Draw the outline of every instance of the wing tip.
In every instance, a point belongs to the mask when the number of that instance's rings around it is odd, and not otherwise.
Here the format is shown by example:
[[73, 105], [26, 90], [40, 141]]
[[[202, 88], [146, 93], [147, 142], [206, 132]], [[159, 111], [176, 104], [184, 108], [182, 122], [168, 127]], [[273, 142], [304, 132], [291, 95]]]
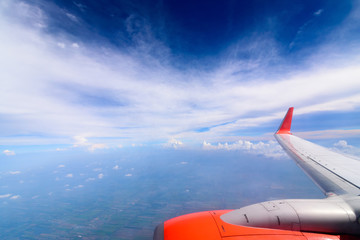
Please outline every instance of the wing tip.
[[274, 134], [291, 134], [291, 126], [293, 111], [294, 107], [290, 107], [287, 112], [278, 129], [276, 133]]

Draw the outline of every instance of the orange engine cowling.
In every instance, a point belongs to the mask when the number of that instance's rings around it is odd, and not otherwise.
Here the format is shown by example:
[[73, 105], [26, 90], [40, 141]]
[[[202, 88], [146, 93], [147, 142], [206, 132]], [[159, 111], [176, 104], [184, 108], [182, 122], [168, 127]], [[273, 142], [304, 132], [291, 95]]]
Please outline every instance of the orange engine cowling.
[[282, 230], [259, 228], [240, 226], [227, 223], [221, 220], [220, 216], [232, 210], [219, 210], [217, 211], [211, 211], [194, 213], [181, 216], [168, 220], [156, 227], [153, 240], [220, 240], [224, 239], [229, 240], [254, 240], [258, 239], [267, 240], [338, 240], [341, 238], [337, 235], [307, 233], [296, 231]]
[[221, 236], [218, 229], [216, 222], [210, 212], [200, 212], [198, 213], [188, 214], [171, 219], [166, 221], [162, 224], [158, 225], [155, 231], [154, 236], [154, 240], [174, 239], [172, 240], [181, 239], [183, 240], [188, 239], [194, 239], [221, 240]]

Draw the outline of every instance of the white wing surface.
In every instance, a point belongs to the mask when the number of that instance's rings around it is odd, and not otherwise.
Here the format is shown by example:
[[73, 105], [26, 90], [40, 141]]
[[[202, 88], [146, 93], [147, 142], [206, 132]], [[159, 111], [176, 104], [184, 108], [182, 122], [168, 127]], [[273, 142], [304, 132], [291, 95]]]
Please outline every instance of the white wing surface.
[[360, 195], [360, 161], [356, 159], [346, 156], [340, 154], [300, 138], [295, 136], [290, 133], [293, 108], [290, 107], [283, 121], [275, 135], [275, 137], [280, 144], [289, 155], [294, 159], [297, 164], [320, 188], [326, 195], [330, 195], [334, 194], [339, 195], [347, 194], [356, 195]]

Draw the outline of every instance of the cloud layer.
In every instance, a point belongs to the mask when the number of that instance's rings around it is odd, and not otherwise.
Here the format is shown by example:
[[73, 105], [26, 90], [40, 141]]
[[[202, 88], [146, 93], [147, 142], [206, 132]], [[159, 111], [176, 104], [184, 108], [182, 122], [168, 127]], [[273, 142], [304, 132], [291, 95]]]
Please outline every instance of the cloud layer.
[[[276, 44], [267, 45], [275, 40], [267, 35], [263, 41], [254, 36], [252, 46], [247, 45], [243, 48], [254, 48], [259, 52], [265, 45], [270, 47], [265, 50], [276, 54], [247, 60], [220, 56], [219, 65], [211, 70], [188, 68], [184, 71], [169, 64], [166, 44], [153, 41], [160, 48], [155, 55], [148, 51], [135, 51], [125, 52], [100, 42], [97, 46], [87, 44], [78, 39], [66, 34], [49, 34], [50, 16], [38, 7], [19, 1], [5, 1], [0, 5], [3, 14], [0, 18], [0, 63], [2, 70], [2, 86], [0, 112], [0, 129], [3, 134], [0, 143], [10, 143], [15, 138], [17, 144], [62, 143], [85, 147], [90, 151], [134, 143], [171, 140], [166, 144], [175, 147], [186, 141], [200, 142], [204, 140], [214, 142], [225, 136], [232, 136], [242, 130], [282, 118], [284, 111], [290, 106], [297, 107], [296, 114], [308, 114], [319, 111], [353, 111], [360, 107], [360, 82], [359, 45], [354, 45], [341, 52], [337, 46], [343, 43], [338, 39], [330, 39], [310, 55], [306, 63], [296, 67], [282, 63], [275, 67], [277, 74], [264, 63], [280, 57], [276, 52]], [[358, 17], [358, 8], [354, 8], [345, 21], [332, 31], [333, 36], [341, 30], [344, 35], [349, 34], [346, 29], [355, 24]], [[239, 51], [240, 42], [229, 47], [229, 51]], [[72, 21], [81, 23], [75, 15], [64, 13]], [[321, 17], [322, 11], [314, 12], [314, 17]], [[143, 49], [150, 48], [148, 41], [142, 45]], [[15, 11], [5, 14], [10, 7]], [[2, 152], [11, 156], [11, 152]], [[92, 137], [96, 140], [89, 142]]]

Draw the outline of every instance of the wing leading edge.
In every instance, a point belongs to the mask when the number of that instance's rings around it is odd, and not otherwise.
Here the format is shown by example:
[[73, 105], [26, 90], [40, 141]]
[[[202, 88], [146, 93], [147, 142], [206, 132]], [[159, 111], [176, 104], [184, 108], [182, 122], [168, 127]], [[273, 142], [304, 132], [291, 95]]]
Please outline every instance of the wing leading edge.
[[293, 110], [294, 109], [290, 107], [275, 135], [275, 137], [284, 150], [294, 159], [297, 164], [320, 188], [326, 195], [330, 195], [334, 194], [339, 195], [347, 194], [356, 195], [360, 195], [360, 161], [340, 154], [300, 138], [293, 135], [290, 133]]

